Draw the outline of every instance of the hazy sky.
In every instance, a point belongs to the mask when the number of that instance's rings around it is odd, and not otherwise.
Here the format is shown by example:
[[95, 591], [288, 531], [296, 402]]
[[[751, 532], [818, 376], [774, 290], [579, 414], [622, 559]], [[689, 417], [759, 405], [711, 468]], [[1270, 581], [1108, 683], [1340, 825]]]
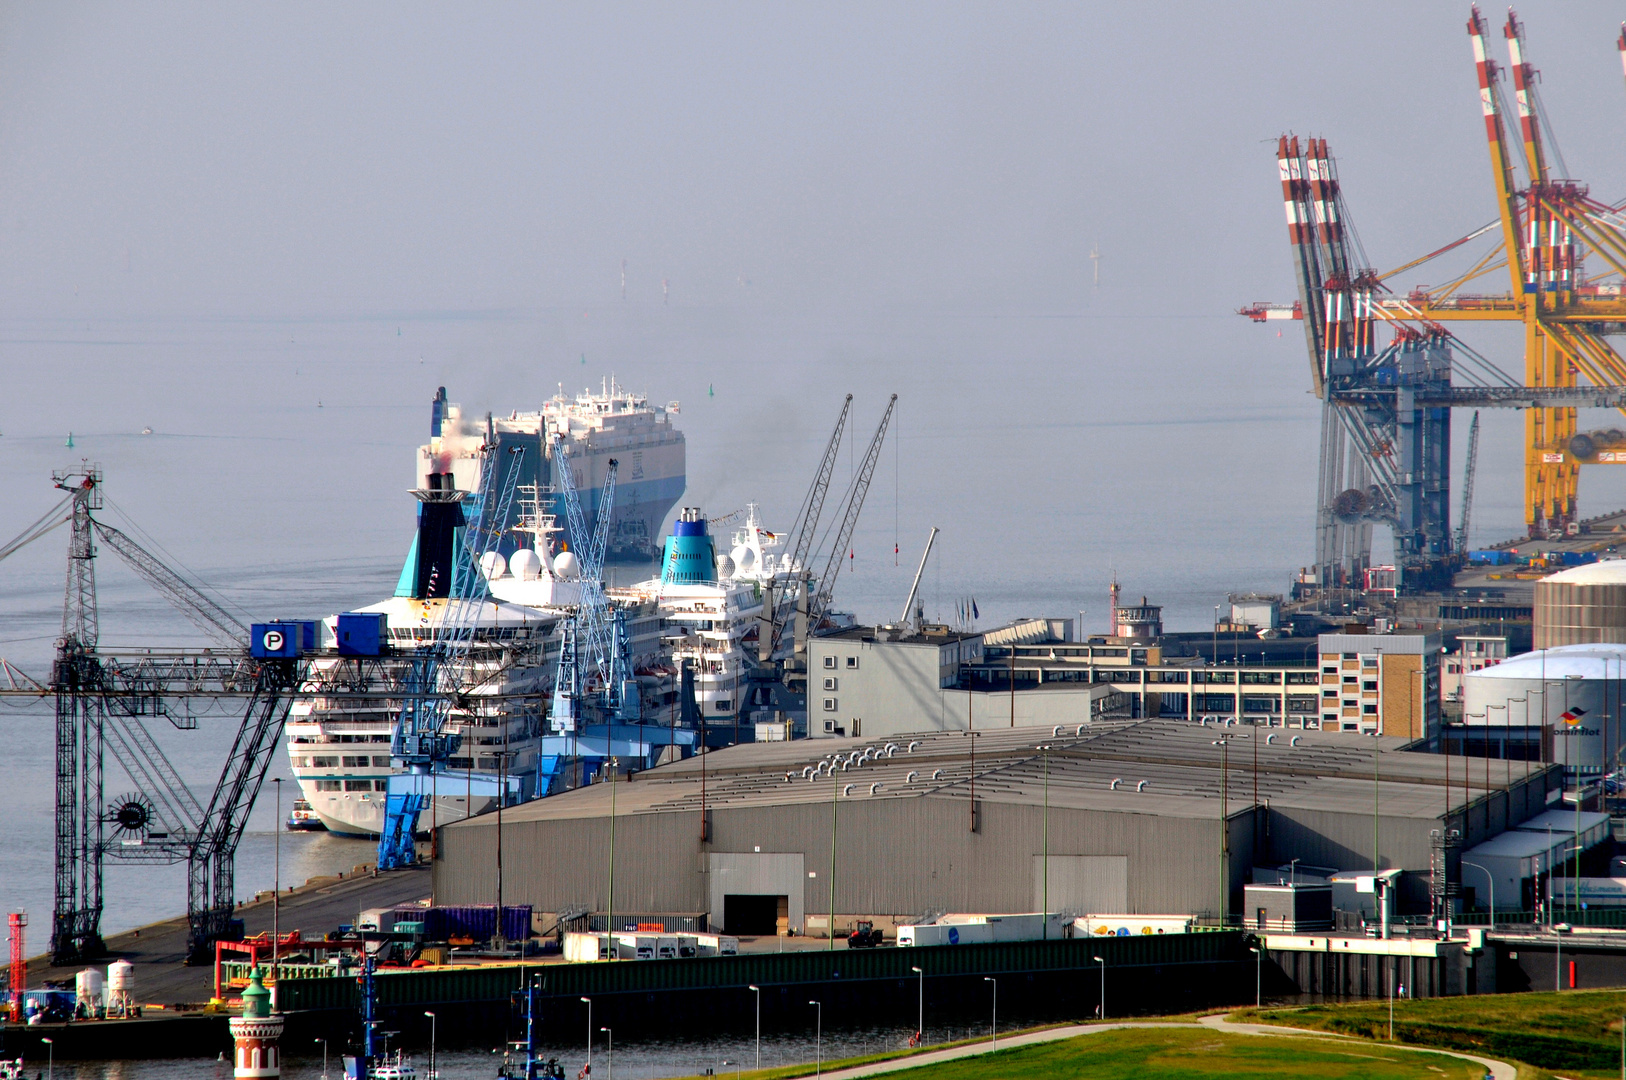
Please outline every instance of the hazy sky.
[[[1220, 311], [1256, 297], [1291, 298], [1270, 142], [1286, 129], [1330, 138], [1363, 238], [1386, 266], [1488, 220], [1490, 192], [1462, 3], [1267, 4], [652, 4], [648, 5], [88, 4], [6, 4], [0, 26], [0, 312], [13, 315], [292, 314], [527, 308], [593, 303], [617, 297], [623, 257], [634, 297], [655, 298], [668, 277], [674, 304], [1075, 309], [1083, 300], [1097, 243], [1103, 276], [1159, 311]], [[1616, 47], [1619, 5], [1547, 2], [1521, 6], [1533, 59], [1570, 168], [1610, 198], [1621, 170], [1626, 94]]]

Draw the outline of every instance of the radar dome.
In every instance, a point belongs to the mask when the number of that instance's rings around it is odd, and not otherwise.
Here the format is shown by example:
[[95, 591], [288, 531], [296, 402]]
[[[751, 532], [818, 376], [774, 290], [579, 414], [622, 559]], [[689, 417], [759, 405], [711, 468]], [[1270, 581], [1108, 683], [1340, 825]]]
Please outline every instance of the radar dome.
[[742, 543], [732, 549], [730, 556], [740, 572], [747, 572], [754, 568], [757, 553], [750, 547]]
[[735, 571], [735, 564], [732, 558], [725, 554], [718, 557], [716, 561], [716, 570], [719, 578], [726, 578], [732, 576]]
[[502, 577], [506, 569], [506, 561], [500, 553], [495, 551], [490, 551], [483, 554], [480, 559], [480, 563], [482, 571], [488, 580], [494, 580]]
[[574, 580], [579, 576], [580, 570], [579, 561], [573, 552], [565, 551], [557, 555], [553, 561], [553, 572], [556, 577], [565, 580]]
[[535, 551], [528, 548], [523, 548], [514, 552], [508, 561], [508, 569], [513, 576], [521, 580], [534, 580], [541, 576], [541, 560]]

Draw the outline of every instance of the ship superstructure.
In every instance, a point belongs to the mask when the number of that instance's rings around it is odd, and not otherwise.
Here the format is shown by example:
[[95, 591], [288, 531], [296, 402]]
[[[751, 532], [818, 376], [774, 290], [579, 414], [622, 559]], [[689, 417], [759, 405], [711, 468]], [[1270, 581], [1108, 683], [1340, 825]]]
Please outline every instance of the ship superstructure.
[[[596, 520], [611, 459], [620, 462], [607, 553], [609, 560], [647, 561], [657, 554], [654, 544], [668, 512], [677, 503], [686, 487], [686, 441], [671, 419], [681, 410], [678, 401], [652, 406], [646, 395], [631, 393], [610, 378], [596, 393], [588, 389], [570, 398], [561, 390], [537, 409], [488, 418], [484, 424], [466, 422], [459, 405], [441, 399], [444, 421], [440, 438], [418, 449], [419, 474], [437, 457], [448, 463], [458, 487], [469, 490], [477, 483], [481, 448], [490, 442], [504, 460], [510, 448], [522, 447], [517, 486], [551, 493], [559, 487], [551, 441], [558, 435], [591, 528]], [[510, 538], [501, 549], [505, 557], [519, 546]], [[496, 526], [506, 533], [515, 523], [503, 521]]]

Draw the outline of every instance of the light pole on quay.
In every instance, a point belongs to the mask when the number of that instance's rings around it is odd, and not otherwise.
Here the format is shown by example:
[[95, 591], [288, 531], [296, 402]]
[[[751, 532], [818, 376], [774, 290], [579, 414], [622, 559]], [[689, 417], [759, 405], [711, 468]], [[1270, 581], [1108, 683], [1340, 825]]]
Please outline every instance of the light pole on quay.
[[579, 1000], [588, 1006], [587, 1037], [587, 1048], [586, 1073], [591, 1074], [592, 1051], [594, 1038], [594, 1029], [592, 1019], [592, 998], [583, 995]]
[[425, 1011], [423, 1015], [431, 1020], [431, 1036], [428, 1080], [438, 1080], [438, 1072], [436, 1066], [436, 1043], [437, 1021], [436, 1013], [432, 1011]]
[[610, 1027], [606, 1026], [599, 1029], [607, 1034], [608, 1054], [608, 1065], [607, 1069], [606, 1080], [613, 1080], [613, 1032]]
[[48, 1046], [48, 1071], [47, 1075], [50, 1080], [54, 1080], [54, 1040], [49, 1037], [45, 1037], [40, 1040]]
[[918, 1006], [916, 1039], [917, 1045], [923, 1044], [923, 984], [924, 980], [923, 969], [918, 966], [912, 966], [911, 970], [918, 975]]
[[1100, 1018], [1104, 1021], [1106, 1018], [1105, 1001], [1105, 967], [1106, 965], [1105, 958], [1101, 956], [1094, 956], [1093, 961], [1101, 965], [1100, 970], [1100, 995], [1099, 1010]]
[[813, 999], [807, 1003], [817, 1008], [816, 1020], [816, 1077], [822, 1076], [822, 1003]]
[[761, 995], [760, 987], [754, 983], [748, 987], [755, 995], [755, 1026], [756, 1030], [755, 1061], [755, 1068], [760, 1071], [761, 1051], [761, 1019], [760, 1015]]
[[992, 984], [993, 995], [992, 1004], [992, 1016], [991, 1049], [997, 1049], [997, 979], [993, 977], [984, 977], [984, 981]]

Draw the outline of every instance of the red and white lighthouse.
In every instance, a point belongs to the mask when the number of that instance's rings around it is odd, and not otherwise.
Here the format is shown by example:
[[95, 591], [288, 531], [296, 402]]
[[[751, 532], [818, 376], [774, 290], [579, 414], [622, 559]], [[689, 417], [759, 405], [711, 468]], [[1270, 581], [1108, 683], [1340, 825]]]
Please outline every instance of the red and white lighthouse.
[[280, 1078], [280, 1052], [278, 1044], [285, 1022], [283, 1016], [270, 1014], [270, 992], [263, 984], [264, 972], [257, 966], [251, 970], [249, 986], [243, 992], [243, 1015], [230, 1019], [229, 1026], [235, 1042], [234, 1077], [238, 1080], [249, 1078]]

